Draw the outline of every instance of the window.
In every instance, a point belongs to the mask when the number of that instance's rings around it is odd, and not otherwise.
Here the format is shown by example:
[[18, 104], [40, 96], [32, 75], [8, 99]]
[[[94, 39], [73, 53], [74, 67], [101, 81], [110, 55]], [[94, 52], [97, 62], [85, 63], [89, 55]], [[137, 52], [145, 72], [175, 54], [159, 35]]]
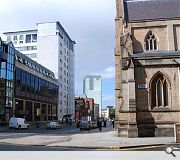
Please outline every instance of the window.
[[146, 51], [155, 50], [159, 49], [158, 48], [158, 43], [157, 38], [152, 32], [151, 30], [146, 36], [145, 39], [145, 45]]
[[17, 36], [14, 36], [13, 39], [13, 41], [17, 41]]
[[31, 43], [31, 35], [26, 35], [26, 43]]
[[13, 36], [13, 43], [16, 44], [17, 44], [17, 36]]
[[24, 39], [24, 35], [20, 35], [19, 38], [19, 43], [23, 43]]
[[162, 73], [158, 72], [152, 79], [150, 84], [151, 96], [150, 95], [151, 99], [151, 107], [152, 109], [156, 107], [156, 108], [159, 107], [168, 107], [169, 105], [170, 89], [170, 84], [167, 79]]
[[32, 42], [37, 42], [37, 34], [32, 34]]

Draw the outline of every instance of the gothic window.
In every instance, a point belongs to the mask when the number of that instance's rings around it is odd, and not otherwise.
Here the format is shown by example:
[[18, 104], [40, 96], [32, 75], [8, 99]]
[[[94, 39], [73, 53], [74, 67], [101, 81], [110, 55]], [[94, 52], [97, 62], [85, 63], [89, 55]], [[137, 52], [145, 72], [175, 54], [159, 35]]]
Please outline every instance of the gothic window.
[[151, 107], [152, 109], [156, 107], [156, 108], [159, 107], [168, 107], [169, 105], [169, 99], [170, 95], [169, 97], [170, 83], [169, 85], [168, 81], [165, 76], [162, 75], [164, 74], [159, 73], [155, 75], [152, 80], [150, 86], [151, 91], [150, 92], [151, 96], [150, 94], [151, 100]]
[[157, 38], [151, 31], [146, 35], [145, 40], [145, 45], [146, 51], [155, 50], [157, 50], [158, 47], [157, 44], [158, 46], [157, 42], [158, 44]]

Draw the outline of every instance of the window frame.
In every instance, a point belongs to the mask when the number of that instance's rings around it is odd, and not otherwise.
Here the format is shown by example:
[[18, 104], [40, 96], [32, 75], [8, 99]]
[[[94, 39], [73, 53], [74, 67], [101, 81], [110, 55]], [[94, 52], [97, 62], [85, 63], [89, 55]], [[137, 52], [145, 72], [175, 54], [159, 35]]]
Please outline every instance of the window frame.
[[[163, 73], [159, 72], [157, 72], [151, 79], [149, 84], [150, 88], [149, 89], [149, 105], [150, 103], [149, 108], [151, 110], [158, 110], [171, 109], [171, 101], [172, 103], [171, 98], [172, 100], [171, 95], [172, 95], [171, 90], [171, 85], [169, 80]], [[158, 98], [160, 98], [159, 96], [158, 87], [158, 83], [160, 84], [161, 94], [161, 100], [162, 105], [159, 105], [159, 101]], [[164, 94], [164, 84], [166, 84], [166, 94]], [[166, 99], [163, 97], [167, 96], [167, 98]], [[154, 103], [153, 100], [156, 100]], [[155, 88], [152, 87], [156, 86], [155, 87]], [[167, 94], [168, 91], [168, 96]], [[154, 96], [155, 93], [155, 98]], [[168, 106], [167, 104], [168, 102]], [[156, 106], [153, 106], [154, 105]]]

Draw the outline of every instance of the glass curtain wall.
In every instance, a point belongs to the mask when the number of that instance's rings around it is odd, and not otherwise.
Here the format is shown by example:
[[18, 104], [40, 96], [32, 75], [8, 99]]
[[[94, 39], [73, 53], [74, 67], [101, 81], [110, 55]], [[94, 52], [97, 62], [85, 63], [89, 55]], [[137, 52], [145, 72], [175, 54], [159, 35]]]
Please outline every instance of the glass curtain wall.
[[7, 44], [3, 42], [0, 40], [1, 41], [0, 44], [0, 100], [0, 120], [3, 121], [8, 121], [11, 115], [12, 116], [13, 114], [13, 94], [14, 70], [14, 57], [15, 51], [12, 43], [11, 42]]

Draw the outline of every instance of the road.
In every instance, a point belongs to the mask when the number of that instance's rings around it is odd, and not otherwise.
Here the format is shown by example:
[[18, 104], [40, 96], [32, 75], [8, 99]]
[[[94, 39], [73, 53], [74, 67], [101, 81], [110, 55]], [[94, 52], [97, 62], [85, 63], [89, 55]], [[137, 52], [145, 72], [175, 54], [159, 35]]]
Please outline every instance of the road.
[[117, 136], [117, 130], [113, 129], [111, 125], [107, 125], [107, 129], [103, 127], [101, 132], [97, 129], [92, 130], [88, 131], [82, 131], [74, 126], [68, 127], [62, 127], [62, 129], [52, 130], [47, 130], [44, 128], [32, 128], [28, 130], [17, 130], [5, 128], [4, 129], [0, 127], [0, 150], [7, 151], [53, 151], [87, 151], [91, 150], [102, 151], [143, 151], [165, 151], [166, 146], [161, 144], [167, 144], [173, 141], [174, 137], [168, 138], [166, 137], [162, 138], [158, 137], [146, 138], [126, 138]]
[[[5, 139], [11, 138], [12, 139], [21, 138], [25, 137], [24, 138], [32, 136], [36, 136], [40, 135], [41, 136], [43, 135], [48, 137], [49, 136], [70, 136], [76, 134], [81, 134], [98, 133], [99, 131], [100, 130], [96, 129], [88, 131], [80, 131], [80, 129], [75, 126], [71, 126], [69, 127], [63, 127], [62, 129], [52, 130], [48, 130], [44, 128], [38, 128], [24, 129], [20, 130], [14, 129], [4, 128], [4, 131], [1, 127], [0, 134], [0, 140]], [[65, 147], [57, 146], [59, 147], [40, 145], [23, 145], [15, 144], [3, 143], [4, 142], [0, 143], [0, 151], [89, 151], [98, 150], [94, 148], [75, 147]], [[106, 127], [108, 128], [103, 128], [102, 131], [105, 132], [112, 130], [112, 127]]]

